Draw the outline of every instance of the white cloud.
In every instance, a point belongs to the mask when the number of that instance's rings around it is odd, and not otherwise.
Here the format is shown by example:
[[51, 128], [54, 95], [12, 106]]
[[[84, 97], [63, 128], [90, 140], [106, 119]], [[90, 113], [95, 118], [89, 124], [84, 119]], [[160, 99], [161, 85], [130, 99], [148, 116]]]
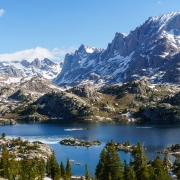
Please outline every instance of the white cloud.
[[4, 9], [0, 9], [0, 17], [2, 17], [2, 16], [5, 12], [5, 10]]
[[49, 49], [40, 47], [36, 47], [35, 49], [29, 49], [16, 52], [9, 54], [0, 54], [0, 62], [5, 61], [12, 61], [21, 60], [25, 59], [31, 62], [32, 61], [36, 58], [43, 60], [44, 58], [48, 58], [52, 60], [58, 61], [62, 61], [64, 57], [65, 54], [68, 53], [72, 52], [76, 49], [75, 47], [71, 47], [67, 49], [63, 49], [55, 48], [51, 51]]
[[161, 4], [163, 2], [159, 1], [158, 0], [158, 4]]
[[63, 48], [54, 48], [52, 52], [54, 55], [59, 56], [63, 56], [67, 54], [67, 53], [71, 53], [75, 51], [76, 49], [77, 51], [77, 48], [73, 46], [71, 46], [71, 47], [67, 49]]

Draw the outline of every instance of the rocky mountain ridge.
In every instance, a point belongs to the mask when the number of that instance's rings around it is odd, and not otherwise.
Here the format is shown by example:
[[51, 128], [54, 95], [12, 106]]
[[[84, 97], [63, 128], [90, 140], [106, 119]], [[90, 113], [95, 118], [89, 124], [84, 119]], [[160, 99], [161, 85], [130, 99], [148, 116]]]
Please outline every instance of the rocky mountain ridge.
[[52, 79], [56, 77], [60, 72], [63, 64], [62, 62], [60, 63], [54, 62], [49, 59], [45, 58], [44, 60], [40, 60], [37, 58], [33, 60], [35, 61], [30, 62], [26, 60], [18, 61], [8, 61], [0, 62], [0, 72], [7, 75], [14, 77], [20, 77], [33, 76], [37, 76], [46, 78], [51, 80]]
[[178, 84], [180, 79], [179, 74], [180, 40], [180, 12], [172, 12], [169, 13], [150, 18], [145, 22], [127, 35], [120, 33], [116, 33], [114, 38], [111, 43], [109, 43], [106, 49], [91, 48], [84, 45], [81, 45], [79, 49], [73, 54], [67, 54], [65, 57], [64, 64], [61, 73], [53, 81], [58, 85], [73, 85], [89, 83], [102, 85], [107, 84], [112, 84], [124, 82], [146, 76], [151, 83], [174, 83]]
[[[59, 92], [64, 91], [63, 89], [53, 84], [48, 80], [44, 78], [40, 77], [13, 77], [7, 76], [3, 74], [0, 74], [1, 78], [0, 79], [1, 83], [0, 84], [0, 116], [2, 116], [9, 113], [17, 108], [22, 107], [26, 107], [31, 103], [35, 101], [46, 93], [51, 92]], [[6, 117], [10, 119], [12, 118], [10, 117]]]
[[31, 123], [38, 123], [46, 121], [64, 122], [81, 121], [95, 122], [106, 121], [126, 121], [124, 122], [133, 121], [180, 121], [180, 112], [179, 103], [180, 86], [176, 85], [160, 84], [150, 84], [146, 78], [130, 81], [121, 85], [115, 85], [107, 86], [97, 89], [92, 85], [80, 85], [67, 89], [63, 89], [46, 79], [38, 77], [26, 77], [22, 78], [16, 77], [9, 77], [5, 75], [1, 75], [0, 94], [0, 125], [11, 124], [16, 124], [16, 122]]

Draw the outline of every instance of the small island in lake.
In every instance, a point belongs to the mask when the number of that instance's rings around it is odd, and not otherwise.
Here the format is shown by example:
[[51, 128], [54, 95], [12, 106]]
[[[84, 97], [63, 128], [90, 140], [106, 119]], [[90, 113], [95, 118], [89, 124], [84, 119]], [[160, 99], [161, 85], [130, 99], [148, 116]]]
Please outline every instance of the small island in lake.
[[101, 142], [99, 141], [87, 141], [75, 139], [65, 139], [61, 141], [60, 142], [61, 145], [70, 146], [83, 146], [88, 147], [93, 146], [97, 146], [101, 145]]
[[[119, 142], [114, 144], [116, 148], [117, 151], [131, 152], [132, 151], [134, 147], [137, 147], [135, 146], [130, 144], [130, 141], [126, 141], [128, 142], [120, 143]], [[110, 142], [106, 144], [106, 146], [110, 146], [111, 144], [111, 142]]]
[[155, 151], [158, 153], [160, 153], [167, 154], [165, 153], [170, 154], [175, 156], [179, 156], [180, 158], [180, 144], [174, 144], [176, 145], [172, 145], [172, 146], [167, 148], [163, 150]]

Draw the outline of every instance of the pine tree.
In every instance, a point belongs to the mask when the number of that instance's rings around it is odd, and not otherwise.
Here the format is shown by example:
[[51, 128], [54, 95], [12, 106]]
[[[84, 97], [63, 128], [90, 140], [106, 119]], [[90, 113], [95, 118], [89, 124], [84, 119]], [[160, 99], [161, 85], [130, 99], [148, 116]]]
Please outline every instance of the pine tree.
[[70, 163], [69, 159], [67, 159], [66, 170], [66, 178], [69, 179], [71, 178], [72, 174], [71, 166]]
[[178, 170], [177, 175], [177, 179], [180, 180], [180, 158], [178, 157], [177, 157], [174, 162], [173, 166], [176, 167], [177, 167], [177, 172]]
[[48, 159], [46, 168], [47, 174], [47, 175], [53, 179], [54, 180], [59, 180], [61, 175], [60, 174], [60, 169], [57, 161], [55, 157], [55, 156], [54, 152], [51, 157]]
[[163, 163], [166, 170], [167, 172], [168, 170], [168, 154], [166, 153], [165, 152], [164, 157]]
[[126, 162], [125, 160], [124, 165], [124, 180], [136, 180], [136, 178], [134, 170], [132, 166], [131, 167], [131, 163], [130, 161], [129, 166]]
[[141, 143], [138, 140], [138, 143], [136, 147], [135, 146], [131, 154], [134, 159], [134, 160], [133, 164], [136, 176], [137, 179], [140, 180], [147, 180], [149, 179], [149, 175], [147, 165], [147, 157], [145, 156], [145, 152], [143, 148]]
[[108, 169], [107, 164], [107, 154], [105, 148], [101, 151], [99, 162], [97, 166], [96, 165], [95, 175], [98, 180], [100, 180], [107, 177], [108, 175], [109, 177], [109, 174], [107, 170], [108, 170], [107, 167]]
[[108, 179], [108, 180], [112, 180], [111, 174], [109, 172]]
[[125, 159], [124, 164], [124, 180], [127, 180], [128, 178], [129, 168], [127, 163]]
[[0, 176], [3, 177], [7, 178], [8, 176], [8, 172], [9, 158], [9, 152], [6, 148], [6, 146], [4, 146], [2, 152], [2, 157], [0, 161], [0, 167], [1, 171], [0, 172]]
[[43, 159], [40, 159], [37, 164], [38, 178], [38, 180], [43, 180], [45, 176], [45, 167], [46, 169], [45, 163]]
[[87, 165], [86, 163], [85, 168], [85, 180], [90, 180], [90, 178]]
[[164, 168], [164, 164], [162, 160], [161, 160], [159, 156], [157, 156], [153, 163], [154, 173], [155, 175], [153, 179], [156, 180], [169, 180], [170, 178], [168, 174], [168, 170], [167, 172], [166, 168]]
[[113, 141], [111, 141], [107, 147], [107, 154], [108, 166], [109, 166], [108, 168], [110, 172], [112, 179], [114, 180], [119, 179], [117, 180], [122, 179], [123, 179], [123, 166], [120, 160], [120, 158], [115, 147], [115, 145]]
[[19, 164], [20, 164], [18, 160], [17, 162], [15, 159], [15, 155], [13, 153], [10, 157], [9, 161], [8, 162], [8, 175], [7, 179], [10, 180], [16, 180], [14, 179], [18, 176], [19, 172], [19, 167], [20, 169]]
[[65, 170], [62, 160], [60, 166], [61, 177], [64, 178], [65, 176]]
[[6, 137], [6, 133], [2, 133], [2, 138], [4, 139]]
[[150, 179], [155, 180], [156, 176], [154, 169], [155, 168], [151, 165], [153, 164], [151, 164], [148, 169], [149, 173], [149, 179], [152, 180]]
[[34, 160], [21, 160], [20, 163], [19, 179], [20, 180], [33, 180], [37, 178], [38, 174], [36, 166], [37, 162]]
[[177, 179], [180, 180], [180, 168], [177, 173]]
[[115, 147], [115, 145], [113, 141], [110, 141], [112, 142], [106, 144], [106, 146], [102, 151], [100, 155], [100, 159], [98, 165], [97, 165], [95, 174], [98, 180], [106, 180], [110, 177], [114, 180], [119, 180], [123, 179], [123, 166], [120, 160], [120, 158]]

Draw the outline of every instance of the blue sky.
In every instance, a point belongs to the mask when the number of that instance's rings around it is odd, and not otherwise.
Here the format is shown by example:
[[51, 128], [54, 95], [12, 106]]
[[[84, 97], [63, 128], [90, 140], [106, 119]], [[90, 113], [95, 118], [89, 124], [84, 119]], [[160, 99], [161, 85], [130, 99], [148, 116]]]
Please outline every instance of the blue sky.
[[180, 0], [90, 0], [22, 0], [0, 0], [0, 61], [5, 60], [20, 60], [20, 58], [32, 59], [36, 57], [42, 58], [46, 56], [57, 61], [63, 60], [63, 56], [68, 52], [73, 52], [82, 44], [97, 47], [106, 48], [108, 43], [112, 41], [116, 32], [123, 32], [127, 34], [141, 24], [150, 17], [173, 11], [180, 11]]

